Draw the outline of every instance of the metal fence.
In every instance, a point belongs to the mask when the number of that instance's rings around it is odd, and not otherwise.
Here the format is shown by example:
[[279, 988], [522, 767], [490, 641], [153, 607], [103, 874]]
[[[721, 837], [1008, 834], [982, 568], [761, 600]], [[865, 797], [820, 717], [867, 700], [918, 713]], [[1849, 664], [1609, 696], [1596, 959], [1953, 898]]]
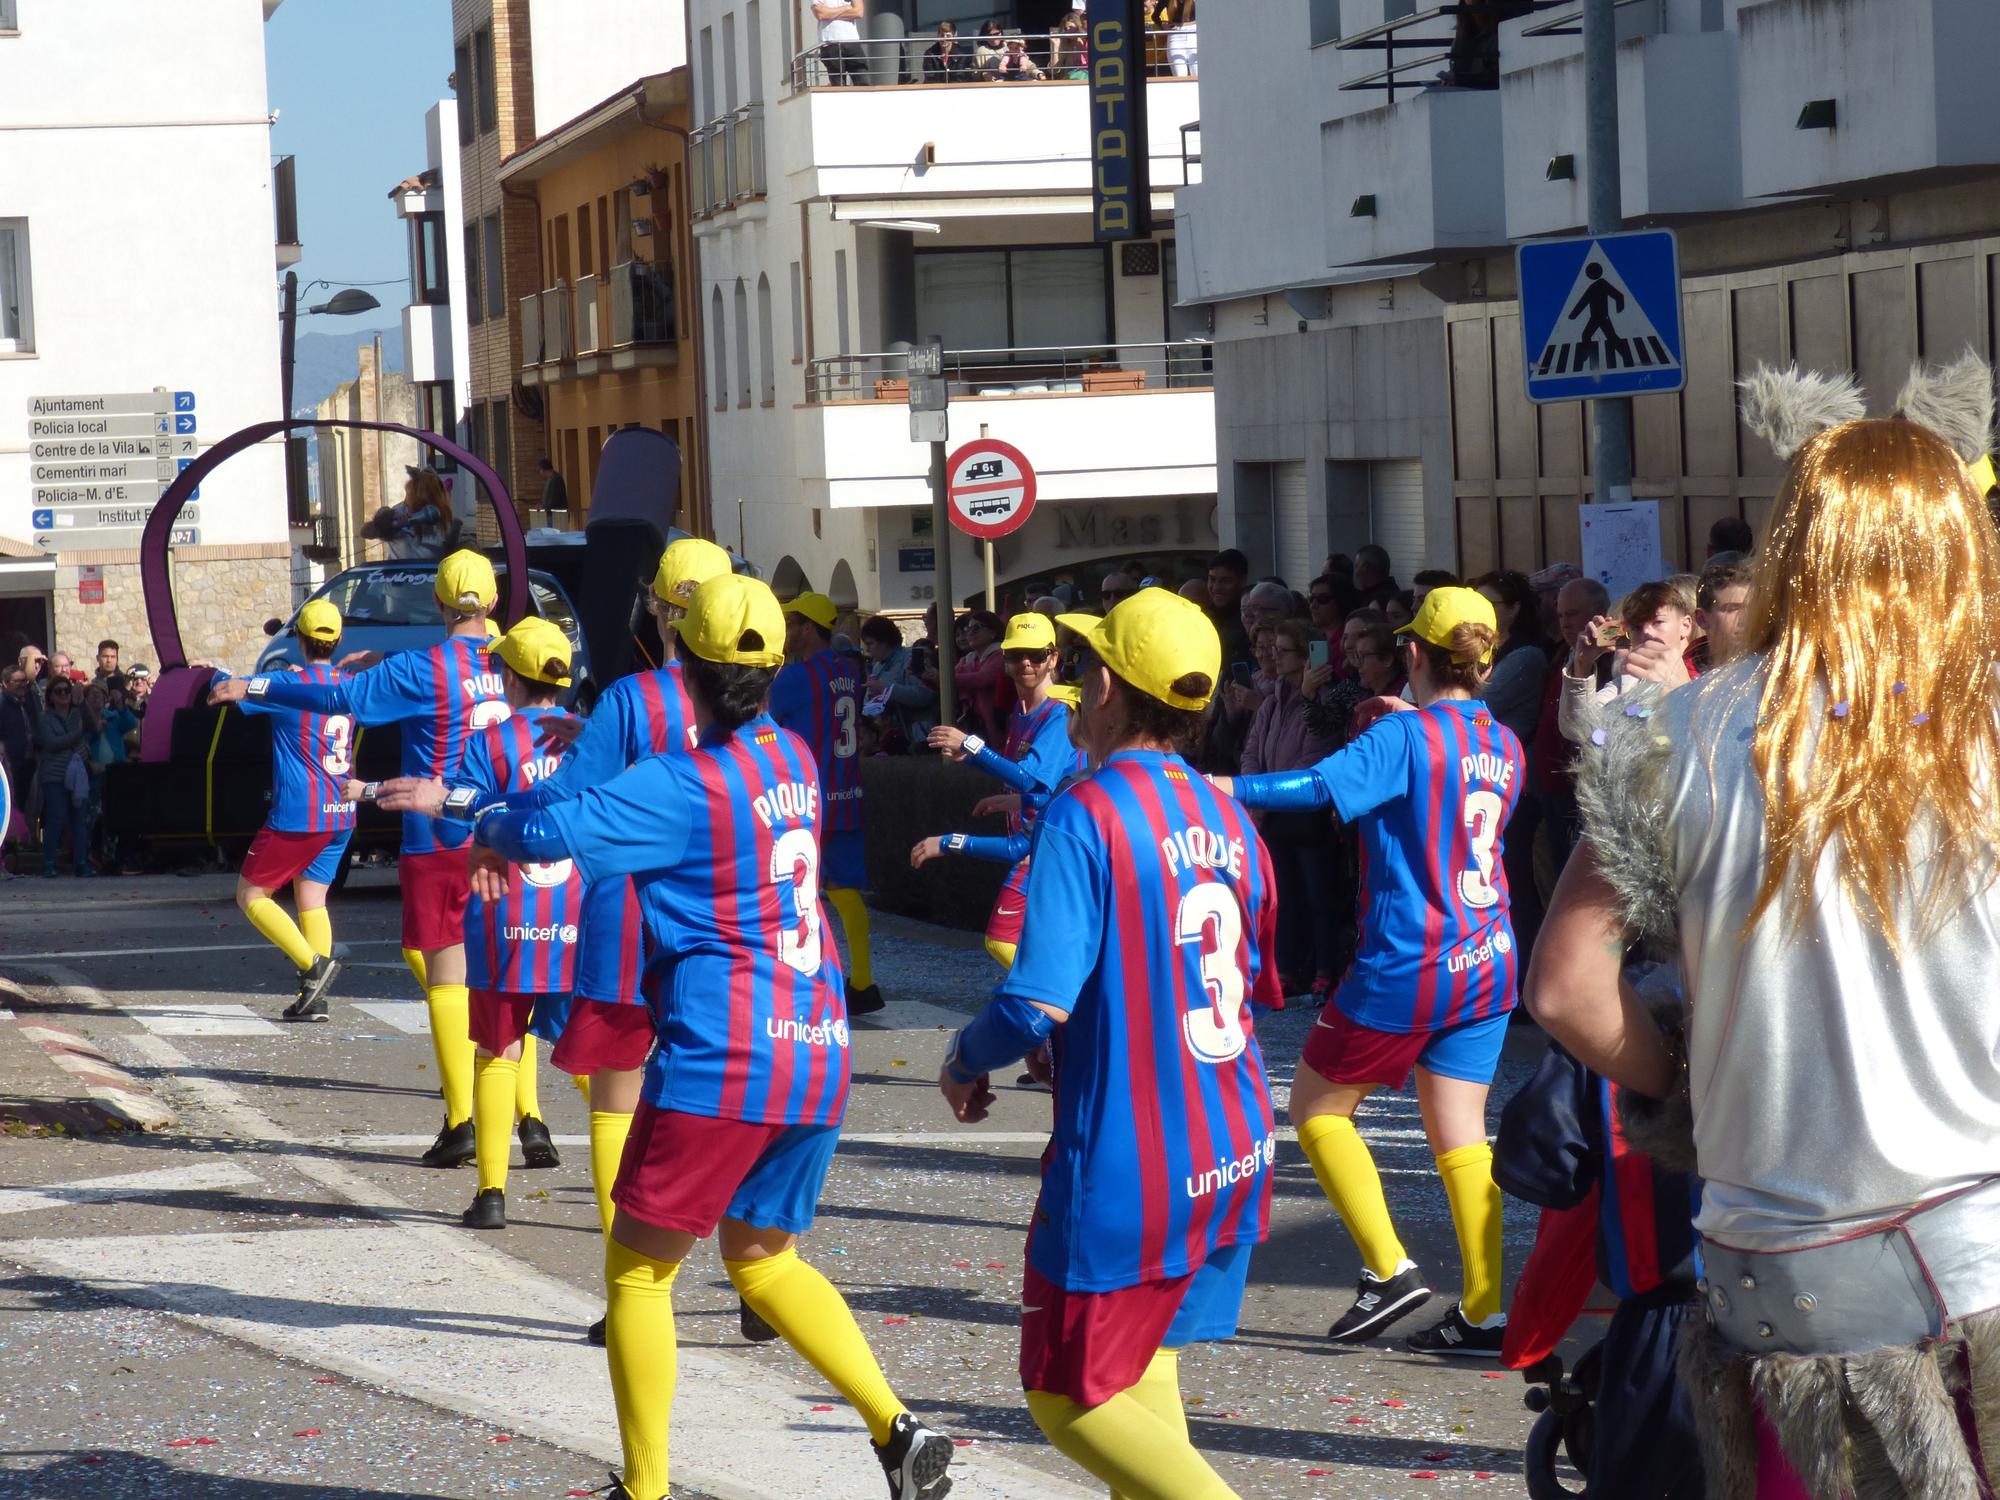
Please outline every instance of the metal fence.
[[704, 218], [746, 199], [763, 196], [767, 190], [766, 148], [762, 102], [752, 102], [690, 133], [690, 189], [694, 215]]
[[[1168, 343], [1136, 343], [944, 351], [943, 372], [953, 397], [1127, 393], [1152, 390], [1209, 388], [1213, 385], [1211, 344], [1204, 339]], [[906, 402], [911, 354], [903, 351], [820, 358], [810, 362], [806, 382], [807, 401], [816, 404], [869, 401]]]
[[[956, 35], [950, 54], [934, 52], [941, 39], [934, 33], [816, 44], [794, 57], [790, 73], [793, 89], [841, 85], [888, 86], [1013, 81], [1084, 81], [1088, 68], [1088, 38], [1085, 32], [1029, 32], [1010, 30], [996, 37], [967, 34]], [[1193, 63], [1181, 52], [1188, 39], [1175, 43], [1176, 32], [1150, 29], [1146, 34], [1147, 75], [1152, 77], [1193, 76]], [[1003, 67], [1009, 49], [1006, 43], [1020, 41], [1027, 67]]]

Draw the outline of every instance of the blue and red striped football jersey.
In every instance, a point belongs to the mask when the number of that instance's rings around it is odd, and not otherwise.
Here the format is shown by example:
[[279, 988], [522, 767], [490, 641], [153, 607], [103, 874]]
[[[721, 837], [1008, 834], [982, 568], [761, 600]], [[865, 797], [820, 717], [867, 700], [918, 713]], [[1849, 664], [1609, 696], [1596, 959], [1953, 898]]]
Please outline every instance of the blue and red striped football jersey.
[[1040, 1274], [1072, 1291], [1105, 1291], [1191, 1273], [1222, 1247], [1260, 1242], [1267, 1234], [1274, 1144], [1272, 1103], [1249, 1003], [1282, 1004], [1275, 963], [1276, 892], [1270, 859], [1245, 811], [1171, 754], [1124, 751], [1053, 799], [1042, 816], [1028, 873], [1024, 941], [998, 992], [1068, 1012], [1055, 1034], [1055, 1122], [1028, 1256]]
[[[464, 918], [468, 986], [472, 988], [522, 994], [563, 993], [572, 988], [585, 886], [570, 860], [514, 865], [504, 900], [489, 904], [473, 891]], [[567, 753], [561, 740], [536, 745], [541, 720], [563, 716], [562, 708], [531, 705], [473, 735], [461, 766], [447, 785], [472, 789], [481, 803], [490, 803], [552, 775]]]
[[[1070, 711], [1068, 705], [1052, 697], [1030, 712], [1017, 706], [1010, 715], [1004, 755], [1024, 772], [1033, 784], [1032, 790], [1045, 794], [1054, 792], [1067, 778], [1086, 769], [1086, 757], [1069, 739]], [[1010, 832], [1031, 834], [1043, 802], [1024, 795], [1021, 810], [1008, 816]]]
[[[343, 784], [352, 772], [354, 721], [350, 715], [291, 709], [254, 698], [245, 698], [240, 706], [246, 712], [272, 718], [273, 778], [272, 805], [265, 825], [277, 831], [295, 833], [349, 832], [356, 826], [356, 806], [342, 799]], [[322, 686], [337, 685], [347, 676], [327, 661], [308, 664], [295, 674], [301, 682]]]
[[804, 661], [786, 665], [773, 681], [768, 712], [777, 723], [805, 740], [815, 758], [825, 803], [823, 834], [861, 829], [863, 792], [857, 738], [865, 670], [860, 657], [828, 647]]
[[764, 1123], [838, 1124], [844, 1114], [850, 1068], [844, 982], [819, 895], [821, 791], [811, 752], [803, 740], [761, 715], [724, 740], [683, 755], [653, 755], [606, 784], [549, 805], [544, 811], [589, 883], [634, 874], [650, 943], [644, 985], [652, 988], [661, 1044], [648, 1068], [645, 1094], [658, 1108]]
[[1520, 741], [1478, 701], [1441, 700], [1420, 711], [1386, 714], [1353, 742], [1314, 767], [1342, 819], [1360, 825], [1360, 950], [1333, 999], [1343, 1013], [1369, 1028], [1390, 1032], [1432, 1031], [1513, 1009], [1519, 996], [1502, 837], [1527, 773]]

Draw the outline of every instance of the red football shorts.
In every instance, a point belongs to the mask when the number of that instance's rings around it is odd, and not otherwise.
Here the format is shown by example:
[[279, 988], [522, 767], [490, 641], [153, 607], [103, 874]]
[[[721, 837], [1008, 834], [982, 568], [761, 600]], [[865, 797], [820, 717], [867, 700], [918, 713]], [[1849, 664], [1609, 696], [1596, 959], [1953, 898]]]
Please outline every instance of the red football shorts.
[[533, 995], [474, 988], [470, 993], [469, 1026], [470, 1040], [496, 1058], [525, 1037], [537, 997]]
[[1095, 1406], [1137, 1383], [1173, 1325], [1194, 1274], [1103, 1292], [1068, 1291], [1046, 1279], [1029, 1263], [1023, 1277], [1020, 1372], [1024, 1389], [1062, 1395], [1082, 1406]]
[[260, 829], [246, 855], [239, 872], [241, 879], [258, 888], [274, 891], [284, 888], [306, 871], [339, 834], [330, 831], [315, 833], [280, 831], [267, 826]]
[[1434, 1030], [1399, 1033], [1376, 1030], [1352, 1019], [1333, 1005], [1328, 1005], [1311, 1031], [1301, 1059], [1329, 1082], [1346, 1085], [1374, 1085], [1403, 1089], [1414, 1067], [1421, 1063], [1430, 1073], [1485, 1085], [1492, 1082], [1506, 1038], [1509, 1014], [1506, 1010]]
[[552, 1066], [570, 1075], [587, 1075], [602, 1070], [633, 1071], [644, 1067], [656, 1033], [652, 1011], [648, 1005], [577, 998], [573, 1001], [562, 1034], [550, 1056]]
[[992, 907], [984, 934], [986, 942], [1019, 948], [1025, 914], [1025, 883], [1027, 864], [1025, 859], [1011, 871]]
[[465, 848], [416, 854], [404, 853], [399, 857], [398, 876], [402, 899], [401, 946], [423, 952], [431, 952], [464, 944], [464, 916], [470, 895], [468, 853]]
[[633, 1119], [612, 1196], [619, 1209], [644, 1223], [706, 1238], [726, 1215], [756, 1226], [797, 1234], [807, 1231], [839, 1136], [839, 1126], [744, 1122], [673, 1111], [643, 1100]]

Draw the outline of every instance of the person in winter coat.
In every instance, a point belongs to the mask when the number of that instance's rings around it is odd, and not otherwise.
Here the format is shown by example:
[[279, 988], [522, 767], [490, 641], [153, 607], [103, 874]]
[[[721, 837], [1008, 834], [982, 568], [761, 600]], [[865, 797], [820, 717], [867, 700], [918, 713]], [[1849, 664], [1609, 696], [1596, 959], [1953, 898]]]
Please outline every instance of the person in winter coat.
[[67, 841], [71, 851], [73, 872], [81, 878], [94, 874], [86, 859], [87, 828], [85, 814], [89, 796], [88, 773], [80, 753], [88, 730], [75, 685], [65, 677], [50, 681], [43, 710], [35, 729], [39, 771], [45, 876], [56, 876], [59, 852]]

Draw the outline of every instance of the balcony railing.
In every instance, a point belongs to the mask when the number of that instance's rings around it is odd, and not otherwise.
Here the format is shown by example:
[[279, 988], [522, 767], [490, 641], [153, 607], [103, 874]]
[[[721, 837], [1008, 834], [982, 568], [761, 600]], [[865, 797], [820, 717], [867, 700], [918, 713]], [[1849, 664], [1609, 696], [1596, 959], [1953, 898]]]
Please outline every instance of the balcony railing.
[[[801, 52], [792, 61], [790, 76], [794, 90], [845, 84], [876, 86], [974, 83], [1000, 81], [1085, 81], [1088, 69], [1088, 38], [1083, 32], [1027, 32], [1012, 29], [999, 38], [959, 35], [950, 54], [932, 53], [940, 38], [934, 33], [818, 44]], [[1146, 34], [1147, 75], [1154, 77], [1195, 76], [1188, 36], [1176, 43], [1174, 30], [1149, 30]], [[1027, 68], [1005, 66], [1008, 41], [1022, 41]]]
[[[1342, 37], [1336, 44], [1336, 51], [1381, 51], [1385, 67], [1340, 84], [1341, 91], [1383, 91], [1391, 104], [1399, 91], [1420, 90], [1442, 81], [1462, 88], [1489, 89], [1498, 87], [1498, 34], [1489, 27], [1502, 20], [1566, 4], [1574, 6], [1576, 0], [1502, 0], [1498, 7], [1448, 3], [1431, 6]], [[1537, 34], [1570, 35], [1565, 22], [1536, 28]], [[1452, 35], [1414, 35], [1433, 25], [1441, 32], [1449, 24]], [[1475, 18], [1484, 25], [1471, 29], [1464, 22]]]
[[767, 188], [763, 104], [753, 101], [691, 133], [690, 140], [691, 194], [696, 216], [705, 217], [724, 211], [745, 200], [765, 195]]
[[587, 274], [578, 278], [574, 291], [576, 351], [579, 355], [595, 354], [603, 347], [600, 340], [599, 276]]
[[521, 360], [524, 366], [536, 366], [543, 362], [544, 341], [541, 294], [533, 293], [518, 299], [522, 344]]
[[576, 354], [572, 334], [572, 314], [570, 286], [559, 279], [554, 286], [540, 293], [541, 323], [541, 363], [552, 364], [572, 362]]
[[613, 348], [674, 342], [676, 337], [673, 283], [661, 268], [648, 262], [635, 260], [613, 266], [610, 283], [610, 343]]
[[[1213, 386], [1211, 345], [1204, 339], [1169, 343], [1115, 344], [944, 351], [943, 372], [953, 397], [1131, 393], [1167, 389], [1209, 388]], [[911, 354], [890, 352], [821, 358], [811, 362], [805, 386], [809, 404], [874, 401], [907, 402]]]

